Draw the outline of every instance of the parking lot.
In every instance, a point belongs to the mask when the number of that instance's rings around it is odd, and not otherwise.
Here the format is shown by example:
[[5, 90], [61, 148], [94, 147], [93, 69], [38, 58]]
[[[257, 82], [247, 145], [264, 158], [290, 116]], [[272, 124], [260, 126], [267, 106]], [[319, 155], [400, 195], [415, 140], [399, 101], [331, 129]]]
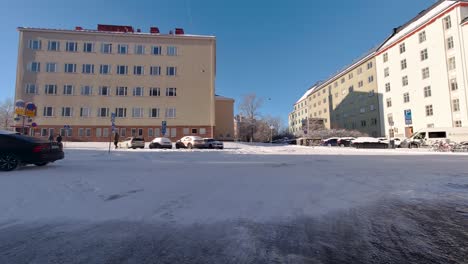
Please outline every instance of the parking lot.
[[433, 153], [424, 150], [365, 150], [346, 148], [311, 147], [225, 143], [225, 150], [187, 150], [121, 149], [108, 151], [108, 143], [75, 143], [65, 142], [65, 159], [44, 167], [27, 166], [11, 172], [0, 173], [0, 263], [194, 263], [466, 263], [468, 234], [468, 189], [467, 154]]

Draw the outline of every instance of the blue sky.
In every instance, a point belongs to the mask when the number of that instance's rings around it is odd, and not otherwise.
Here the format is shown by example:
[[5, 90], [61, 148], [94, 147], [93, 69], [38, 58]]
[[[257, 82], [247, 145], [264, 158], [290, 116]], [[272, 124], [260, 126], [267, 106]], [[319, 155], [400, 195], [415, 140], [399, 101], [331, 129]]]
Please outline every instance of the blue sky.
[[266, 0], [150, 0], [140, 1], [82, 0], [73, 2], [53, 0], [46, 1], [16, 0], [3, 4], [0, 10], [0, 22], [3, 34], [0, 46], [0, 73], [0, 99], [13, 98], [16, 74], [18, 35], [17, 26], [72, 29], [76, 26], [95, 29], [98, 23], [128, 25], [148, 31], [150, 26], [158, 26], [164, 34], [176, 27], [183, 27], [187, 33], [213, 35], [217, 36], [217, 65], [216, 88], [218, 94], [236, 98], [236, 107], [244, 94], [254, 93], [267, 99], [261, 113], [281, 117], [285, 123], [295, 101], [315, 82], [326, 78], [386, 38], [394, 27], [401, 25], [421, 11], [433, 4], [436, 0], [394, 0], [390, 1], [358, 0], [313, 1], [309, 0], [276, 1]]

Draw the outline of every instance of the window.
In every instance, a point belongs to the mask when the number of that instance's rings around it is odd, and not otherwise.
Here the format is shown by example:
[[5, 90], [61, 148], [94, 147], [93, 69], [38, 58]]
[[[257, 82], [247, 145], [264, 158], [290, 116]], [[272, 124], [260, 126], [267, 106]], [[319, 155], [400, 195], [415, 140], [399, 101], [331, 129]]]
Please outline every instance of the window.
[[117, 87], [116, 90], [116, 96], [127, 96], [127, 87]]
[[166, 96], [176, 96], [176, 88], [166, 88]]
[[409, 93], [404, 93], [403, 95], [404, 99], [404, 103], [406, 103], [410, 102], [410, 98]]
[[126, 116], [126, 108], [116, 108], [115, 111], [115, 116], [121, 118], [125, 118]]
[[433, 116], [433, 106], [431, 105], [426, 105], [425, 108], [426, 112], [426, 116]]
[[159, 66], [151, 66], [150, 69], [150, 75], [154, 75], [158, 76], [161, 75], [161, 67]]
[[424, 96], [425, 98], [430, 97], [431, 97], [432, 93], [431, 95], [431, 86], [427, 86], [425, 87], [424, 88]]
[[110, 94], [110, 88], [107, 86], [100, 86], [99, 89], [99, 95], [104, 96], [109, 96]]
[[365, 107], [361, 107], [360, 109], [360, 113], [365, 113], [366, 112], [366, 108]]
[[[427, 128], [434, 128], [435, 126], [432, 122], [431, 124], [427, 124]], [[425, 133], [424, 134], [425, 136]]]
[[85, 129], [86, 135], [86, 137], [91, 137], [91, 128], [87, 128]]
[[392, 127], [394, 122], [393, 118], [393, 114], [387, 114], [387, 118], [388, 122]]
[[386, 92], [390, 92], [391, 90], [391, 88], [390, 83], [386, 83], [385, 86], [385, 90]]
[[57, 63], [47, 63], [46, 66], [46, 72], [53, 72], [51, 73], [57, 72]]
[[369, 62], [367, 65], [367, 69], [371, 69], [373, 66], [373, 62]]
[[100, 74], [101, 74], [105, 75], [110, 74], [111, 70], [111, 65], [105, 64], [101, 64], [100, 67]]
[[369, 110], [371, 111], [375, 111], [376, 110], [375, 105], [370, 105]]
[[176, 116], [176, 108], [167, 108], [166, 111], [166, 118], [175, 118]]
[[28, 64], [28, 71], [31, 72], [40, 72], [40, 62], [32, 62]]
[[176, 67], [170, 66], [171, 67], [167, 67], [166, 72], [167, 75], [170, 76], [175, 76], [176, 74]]
[[94, 52], [94, 45], [93, 43], [85, 42], [83, 45], [83, 52], [88, 53]]
[[371, 125], [373, 126], [377, 125], [378, 120], [376, 119], [378, 118], [372, 118], [371, 121]]
[[449, 50], [454, 48], [454, 42], [453, 37], [449, 37], [447, 40], [447, 49], [449, 49]]
[[189, 133], [189, 128], [183, 128], [183, 133], [184, 135], [188, 135]]
[[64, 65], [64, 72], [67, 73], [76, 73], [76, 64], [74, 64], [68, 63]]
[[112, 44], [110, 43], [102, 43], [101, 46], [101, 53], [109, 54], [112, 53]]
[[427, 49], [425, 49], [420, 52], [421, 61], [423, 61], [427, 59], [428, 59], [428, 54]]
[[83, 86], [81, 88], [81, 95], [85, 95], [88, 96], [92, 95], [92, 87], [87, 85]]
[[388, 53], [384, 53], [383, 56], [383, 61], [384, 63], [388, 61]]
[[144, 75], [144, 67], [142, 66], [134, 66], [134, 75]]
[[389, 68], [388, 67], [384, 69], [384, 77], [388, 77], [390, 73], [389, 72]]
[[98, 108], [98, 111], [97, 116], [100, 117], [108, 117], [109, 115], [109, 108]]
[[373, 76], [369, 76], [368, 78], [368, 82], [371, 83], [374, 81], [374, 77]]
[[197, 134], [198, 133], [198, 129], [196, 129], [192, 128], [191, 131], [192, 134]]
[[454, 78], [450, 80], [450, 85], [451, 91], [455, 91], [458, 90], [458, 86], [456, 78]]
[[162, 50], [161, 46], [152, 46], [151, 53], [153, 55], [160, 55], [162, 54]]
[[443, 21], [445, 30], [447, 30], [451, 28], [452, 26], [451, 22], [451, 18], [452, 17], [448, 16], [444, 18]]
[[77, 52], [77, 42], [66, 42], [66, 51], [69, 52]]
[[52, 117], [54, 113], [53, 112], [53, 107], [46, 107], [48, 106], [44, 107], [43, 112], [43, 116], [46, 117]]
[[345, 77], [341, 78], [341, 83], [343, 84], [345, 82], [345, 78], [343, 78]]
[[450, 59], [449, 57], [448, 65], [449, 63], [448, 67], [449, 65], [449, 70], [455, 70], [456, 68], [456, 64], [455, 57], [451, 57]]
[[[352, 86], [351, 85], [348, 89], [349, 93], [352, 93], [354, 91], [354, 87]], [[326, 101], [324, 98], [324, 103], [326, 103]]]
[[361, 126], [364, 127], [368, 126], [367, 125], [366, 120], [362, 120], [361, 122]]
[[337, 87], [338, 86], [338, 82], [335, 82], [334, 85], [334, 87]]
[[461, 120], [457, 120], [456, 122], [455, 120], [455, 127], [462, 127], [462, 121]]
[[177, 47], [173, 46], [168, 46], [167, 49], [167, 55], [170, 56], [176, 56], [178, 55], [178, 51]]
[[127, 54], [128, 52], [128, 45], [126, 44], [118, 44], [118, 54]]
[[427, 67], [425, 68], [423, 68], [422, 71], [422, 79], [426, 79], [430, 77], [430, 75], [429, 68]]
[[126, 135], [126, 128], [121, 128], [120, 131], [120, 136], [125, 137]]
[[90, 117], [90, 112], [91, 112], [89, 108], [85, 107], [81, 107], [80, 110], [80, 117]]
[[401, 70], [403, 70], [407, 68], [407, 63], [406, 59], [402, 59], [404, 60], [401, 60]]
[[391, 98], [387, 98], [386, 101], [387, 108], [388, 107], [392, 107], [392, 103]]
[[143, 116], [143, 108], [133, 108], [132, 111], [132, 117], [135, 118], [142, 118]]
[[33, 50], [40, 50], [41, 48], [41, 41], [39, 40], [30, 40], [29, 43], [29, 48]]
[[79, 127], [78, 132], [79, 137], [84, 137], [84, 128], [80, 128]]
[[42, 128], [41, 131], [41, 136], [43, 137], [47, 136], [47, 129], [46, 128]]
[[153, 130], [153, 128], [148, 128], [148, 137], [154, 137]]
[[71, 117], [72, 115], [72, 108], [70, 107], [62, 107], [62, 117]]
[[48, 51], [59, 51], [60, 49], [60, 42], [58, 41], [49, 41], [48, 44]]
[[74, 91], [74, 89], [73, 85], [64, 85], [63, 90], [63, 94], [66, 95], [73, 95]]
[[35, 84], [26, 84], [26, 94], [37, 94], [37, 89]]
[[133, 90], [133, 96], [144, 96], [144, 88], [142, 87], [135, 87]]
[[83, 64], [82, 67], [82, 73], [85, 74], [94, 74], [94, 65], [92, 64]]
[[407, 86], [409, 83], [408, 76], [404, 76], [403, 78], [402, 76], [402, 84], [403, 86]]
[[400, 51], [400, 54], [404, 53], [406, 50], [405, 43], [401, 43], [399, 47]]
[[160, 88], [156, 88], [152, 87], [154, 88], [150, 88], [149, 93], [150, 96], [160, 96]]
[[199, 130], [200, 134], [201, 135], [205, 135], [206, 133], [206, 128], [200, 128], [200, 132]]
[[452, 102], [453, 111], [455, 112], [459, 112], [460, 110], [460, 106], [459, 99], [453, 99]]
[[374, 90], [370, 90], [372, 91], [369, 91], [368, 95], [369, 97], [373, 97], [375, 94]]
[[358, 83], [358, 87], [363, 87], [363, 81], [359, 81]]
[[171, 137], [176, 137], [177, 135], [177, 129], [176, 128], [172, 128], [170, 129]]
[[117, 74], [120, 75], [126, 75], [128, 72], [128, 66], [124, 65], [117, 65]]
[[145, 54], [145, 46], [143, 45], [135, 45], [135, 49], [134, 53], [138, 55], [142, 55]]
[[[348, 75], [348, 79], [352, 79], [353, 77], [353, 73], [349, 73]], [[329, 88], [331, 88], [330, 86]]]
[[160, 116], [160, 109], [158, 108], [151, 108], [149, 112], [149, 117], [152, 118], [159, 118]]
[[96, 137], [101, 137], [102, 135], [102, 129], [100, 128], [96, 128]]
[[423, 31], [419, 33], [419, 43], [421, 43], [425, 41], [426, 41], [426, 35], [425, 31]]
[[50, 95], [56, 95], [57, 93], [57, 85], [53, 84], [46, 84], [45, 87], [45, 94]]

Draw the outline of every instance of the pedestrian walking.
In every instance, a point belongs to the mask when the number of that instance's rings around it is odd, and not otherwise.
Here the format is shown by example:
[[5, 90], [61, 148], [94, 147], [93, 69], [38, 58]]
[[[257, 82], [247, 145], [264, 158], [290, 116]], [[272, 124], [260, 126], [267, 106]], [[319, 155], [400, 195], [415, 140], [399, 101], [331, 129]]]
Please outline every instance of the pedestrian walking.
[[56, 139], [57, 142], [60, 143], [62, 142], [62, 135], [61, 137], [60, 133]]
[[50, 142], [54, 141], [54, 137], [53, 133], [51, 133], [48, 139]]
[[114, 136], [114, 141], [115, 149], [119, 148], [118, 147], [119, 137], [120, 137], [118, 132], [116, 132]]

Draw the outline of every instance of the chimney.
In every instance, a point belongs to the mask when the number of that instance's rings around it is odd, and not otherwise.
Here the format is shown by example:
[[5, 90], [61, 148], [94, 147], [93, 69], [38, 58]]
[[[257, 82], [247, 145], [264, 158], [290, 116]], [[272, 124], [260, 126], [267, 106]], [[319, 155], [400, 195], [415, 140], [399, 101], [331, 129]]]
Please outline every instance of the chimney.
[[153, 34], [159, 34], [160, 32], [158, 27], [150, 27], [150, 33]]
[[175, 34], [178, 35], [183, 35], [184, 33], [184, 29], [182, 28], [176, 28], [175, 30]]
[[76, 30], [82, 30], [84, 29], [80, 26], [76, 26], [75, 29]]

